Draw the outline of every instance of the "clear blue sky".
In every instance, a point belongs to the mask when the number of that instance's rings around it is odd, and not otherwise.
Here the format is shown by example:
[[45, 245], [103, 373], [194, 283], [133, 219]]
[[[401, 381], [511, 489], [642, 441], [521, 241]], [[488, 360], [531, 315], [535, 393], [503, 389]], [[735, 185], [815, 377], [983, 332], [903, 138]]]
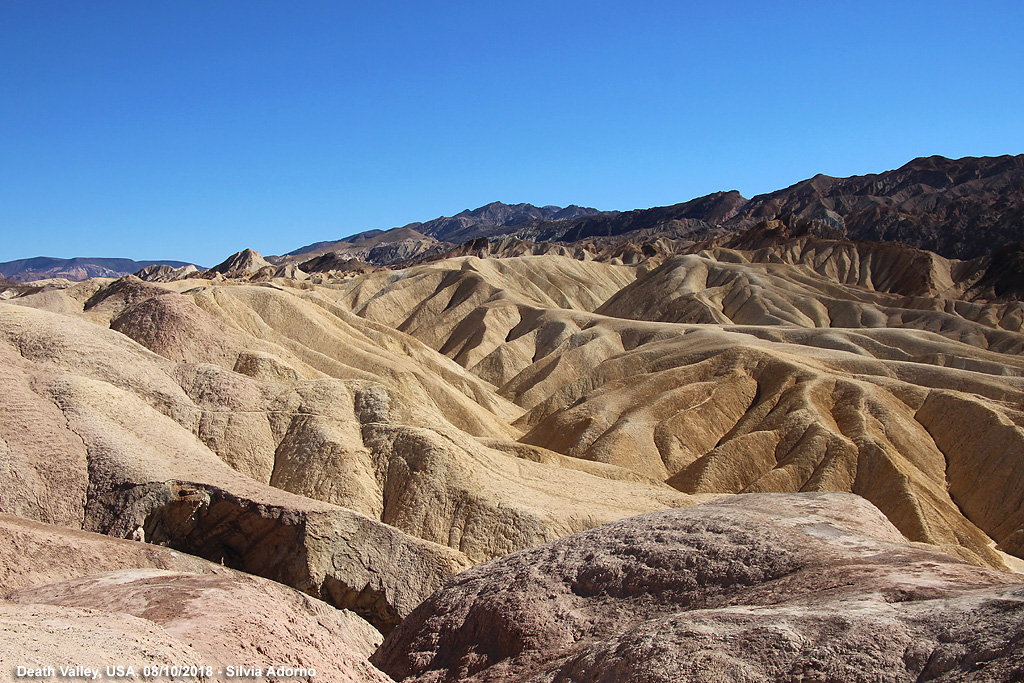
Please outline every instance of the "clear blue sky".
[[180, 259], [211, 265], [246, 246], [273, 255], [313, 242], [450, 214], [495, 200], [624, 210], [675, 203], [718, 190], [737, 189], [748, 197], [783, 187], [819, 172], [842, 176], [887, 170], [922, 155], [968, 156], [1024, 153], [1024, 2], [643, 2], [487, 2], [259, 2], [0, 0], [0, 261], [41, 255]]

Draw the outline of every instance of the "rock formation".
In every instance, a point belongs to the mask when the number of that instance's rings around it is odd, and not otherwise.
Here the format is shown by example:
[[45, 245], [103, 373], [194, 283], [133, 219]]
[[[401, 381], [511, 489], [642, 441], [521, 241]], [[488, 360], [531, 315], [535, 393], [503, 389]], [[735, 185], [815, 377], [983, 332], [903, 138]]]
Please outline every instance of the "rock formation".
[[254, 250], [248, 248], [229, 257], [224, 261], [203, 273], [203, 277], [211, 277], [217, 274], [229, 276], [253, 274], [263, 268], [273, 266]]
[[[761, 253], [722, 249], [674, 258], [618, 290], [573, 289], [570, 271], [559, 272], [551, 256], [542, 268], [563, 298], [558, 309], [532, 291], [536, 278], [512, 277], [546, 262], [530, 257], [479, 264], [473, 260], [412, 268], [401, 278], [366, 278], [345, 287], [345, 301], [359, 314], [411, 333], [498, 387], [498, 393], [527, 410], [514, 424], [527, 432], [519, 440], [568, 455], [626, 468], [691, 493], [820, 490], [851, 490], [872, 499], [913, 540], [932, 542], [977, 561], [1000, 565], [987, 537], [1014, 549], [1024, 491], [1004, 479], [997, 497], [1000, 531], [963, 505], [970, 487], [946, 483], [952, 470], [975, 470], [994, 457], [1008, 474], [1022, 467], [1020, 448], [994, 445], [1020, 442], [1024, 392], [1020, 303], [996, 304], [939, 298], [937, 288], [954, 293], [950, 262], [930, 254], [922, 261], [912, 249], [903, 258], [864, 246], [831, 244], [825, 249], [799, 252], [819, 270]], [[995, 430], [970, 441], [942, 437], [942, 425], [968, 418], [989, 421]], [[620, 270], [604, 264], [575, 262], [574, 269], [590, 269], [592, 281], [607, 282]], [[608, 315], [657, 321], [616, 321]], [[585, 291], [589, 297], [569, 297], [570, 291]], [[501, 280], [489, 269], [501, 267]]]
[[1024, 675], [1024, 577], [974, 567], [927, 548], [908, 544], [879, 511], [860, 498], [846, 494], [759, 494], [732, 497], [686, 509], [652, 513], [617, 522], [469, 569], [431, 597], [387, 638], [370, 660], [398, 681], [677, 681], [681, 683], [720, 680], [758, 682], [809, 680], [874, 681], [1012, 681]]
[[[0, 571], [5, 601], [0, 603], [0, 655], [7, 664], [32, 668], [74, 666], [94, 668], [110, 665], [133, 666], [141, 678], [143, 666], [208, 666], [215, 672], [230, 667], [314, 669], [316, 677], [302, 676], [302, 680], [382, 683], [389, 680], [365, 661], [381, 642], [380, 633], [353, 613], [338, 609], [274, 582], [248, 575], [158, 546], [63, 529], [2, 514], [0, 518]], [[224, 681], [232, 677], [214, 674], [207, 680]]]
[[737, 228], [745, 228], [763, 220], [790, 216], [830, 227], [846, 238], [857, 240], [892, 241], [934, 251], [948, 258], [968, 259], [984, 255], [994, 247], [1021, 240], [1024, 215], [1024, 155], [1007, 156], [954, 159], [937, 156], [915, 159], [898, 169], [877, 174], [840, 178], [818, 175], [787, 188], [751, 199], [730, 223]]

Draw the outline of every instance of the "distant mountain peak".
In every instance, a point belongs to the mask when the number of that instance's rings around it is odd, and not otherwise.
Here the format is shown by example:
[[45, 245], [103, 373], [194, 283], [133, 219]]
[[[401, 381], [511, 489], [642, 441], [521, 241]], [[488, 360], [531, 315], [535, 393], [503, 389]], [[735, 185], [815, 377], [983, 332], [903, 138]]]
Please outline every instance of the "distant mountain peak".
[[[495, 201], [450, 215], [385, 231], [373, 230], [333, 242], [316, 243], [285, 256], [292, 259], [303, 253], [308, 258], [340, 249], [395, 244], [410, 237], [422, 238], [415, 253], [435, 255], [474, 240], [513, 238], [533, 242], [613, 241], [661, 236], [692, 241], [706, 240], [722, 233], [744, 230], [762, 221], [789, 217], [817, 224], [818, 230], [856, 240], [897, 241], [959, 259], [977, 257], [1008, 241], [1024, 241], [1024, 155], [952, 159], [939, 155], [915, 158], [898, 169], [860, 176], [838, 177], [819, 173], [781, 189], [747, 199], [736, 190], [719, 191], [678, 204], [620, 212], [599, 210], [571, 204], [565, 207]], [[371, 258], [370, 253], [350, 253], [348, 257]], [[275, 264], [284, 257], [270, 257]], [[374, 261], [379, 266], [393, 262]]]
[[45, 279], [58, 278], [76, 281], [99, 277], [118, 278], [152, 265], [164, 265], [177, 268], [193, 265], [186, 262], [162, 260], [137, 261], [125, 258], [81, 257], [67, 259], [48, 257], [36, 257], [0, 263], [0, 276], [8, 278], [14, 281], [27, 282]]
[[511, 228], [523, 226], [537, 222], [570, 220], [584, 216], [599, 215], [607, 213], [596, 209], [571, 205], [564, 208], [552, 205], [540, 207], [527, 203], [507, 204], [496, 200], [475, 209], [467, 209], [451, 217], [440, 217], [422, 224], [413, 224], [418, 231], [437, 240], [458, 243], [503, 232], [508, 232]]
[[211, 269], [211, 272], [225, 274], [242, 272], [251, 273], [255, 272], [264, 267], [273, 265], [267, 261], [257, 252], [251, 248], [247, 248], [229, 257], [224, 261]]
[[567, 221], [586, 216], [616, 214], [573, 204], [563, 208], [553, 205], [537, 206], [527, 203], [507, 204], [500, 201], [493, 201], [473, 209], [466, 209], [452, 216], [442, 216], [423, 223], [416, 222], [388, 230], [371, 230], [351, 235], [339, 240], [318, 242], [289, 252], [283, 257], [268, 257], [275, 263], [304, 256], [309, 258], [333, 251], [358, 247], [384, 245], [411, 239], [433, 240], [440, 243], [459, 244], [475, 239], [513, 230], [536, 222]]

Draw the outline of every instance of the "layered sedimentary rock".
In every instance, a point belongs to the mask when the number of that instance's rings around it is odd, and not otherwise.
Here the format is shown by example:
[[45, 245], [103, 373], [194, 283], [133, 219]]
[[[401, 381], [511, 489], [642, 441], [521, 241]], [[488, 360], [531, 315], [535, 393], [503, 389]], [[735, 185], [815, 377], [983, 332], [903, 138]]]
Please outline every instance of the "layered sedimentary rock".
[[[240, 436], [260, 432], [260, 424], [243, 413], [234, 425], [217, 423], [216, 415], [197, 406], [173, 376], [178, 366], [148, 351], [122, 335], [86, 322], [25, 308], [9, 307], [0, 312], [5, 379], [4, 408], [10, 418], [4, 422], [3, 510], [40, 521], [162, 543], [292, 585], [342, 606], [355, 607], [385, 630], [449, 576], [469, 563], [460, 553], [409, 536], [351, 510], [290, 494], [231, 468], [198, 437], [238, 432]], [[402, 578], [375, 570], [382, 563], [402, 565], [409, 571]], [[232, 449], [244, 450], [246, 444], [232, 440]], [[206, 434], [203, 420], [215, 423]], [[261, 427], [269, 433], [266, 415]]]
[[984, 255], [994, 247], [1020, 240], [1024, 203], [1024, 155], [970, 158], [953, 159], [937, 156], [914, 159], [898, 169], [876, 174], [840, 178], [818, 175], [787, 188], [752, 198], [729, 223], [743, 229], [762, 220], [789, 216], [830, 228], [838, 235], [857, 240], [887, 240], [934, 251], [951, 258], [974, 258]]
[[[527, 410], [514, 424], [526, 431], [519, 441], [575, 457], [615, 465], [670, 484], [687, 493], [850, 490], [870, 498], [912, 539], [935, 543], [974, 561], [1002, 565], [989, 540], [993, 537], [1008, 552], [1017, 553], [1023, 498], [1016, 473], [1023, 464], [1020, 446], [1024, 392], [1020, 304], [941, 298], [969, 292], [970, 280], [958, 264], [925, 252], [807, 238], [746, 251], [721, 248], [672, 258], [612, 294], [597, 289], [556, 309], [530, 295], [531, 280], [487, 278], [474, 260], [419, 266], [392, 278], [377, 277], [344, 286], [344, 301], [361, 315], [406, 330], [498, 387], [498, 393]], [[998, 479], [998, 495], [982, 494], [986, 487], [953, 472], [999, 471], [1010, 477]], [[994, 428], [958, 439], [944, 434], [944, 426], [980, 419]], [[539, 257], [503, 261], [504, 272], [528, 273]], [[579, 263], [604, 274], [603, 283], [619, 272], [614, 265]], [[548, 278], [571, 292], [573, 280], [548, 267]], [[992, 501], [988, 512], [968, 501], [980, 496]], [[763, 227], [747, 241], [768, 240]]]
[[182, 294], [128, 278], [105, 286], [87, 298], [77, 316], [6, 304], [0, 314], [5, 394], [3, 510], [37, 520], [164, 544], [292, 585], [340, 606], [357, 610], [385, 632], [454, 572], [468, 565], [637, 512], [692, 503], [693, 499], [664, 484], [616, 468], [578, 461], [513, 442], [519, 432], [509, 424], [522, 410], [494, 394], [493, 388], [411, 337], [351, 314], [316, 292], [278, 287], [201, 285]]
[[[279, 279], [262, 285], [194, 280], [157, 285], [132, 278], [59, 292], [59, 299], [32, 294], [11, 301], [61, 311], [61, 317], [11, 307], [4, 318], [15, 351], [5, 372], [22, 374], [8, 398], [13, 415], [28, 410], [50, 443], [66, 442], [58, 458], [27, 457], [38, 482], [56, 481], [69, 495], [39, 498], [21, 484], [5, 487], [9, 510], [47, 521], [127, 533], [145, 533], [144, 522], [91, 522], [81, 501], [92, 486], [91, 511], [124, 507], [194, 487], [197, 500], [228, 500], [237, 485], [164, 470], [158, 479], [171, 488], [124, 493], [123, 483], [101, 482], [103, 457], [87, 458], [82, 438], [106, 458], [116, 429], [144, 442], [157, 463], [149, 424], [116, 422], [107, 413], [156, 410], [166, 427], [205, 458], [213, 457], [243, 479], [358, 512], [482, 561], [630, 514], [696, 502], [700, 496], [759, 491], [855, 491], [876, 503], [910, 539], [939, 544], [976, 562], [1002, 566], [992, 541], [1009, 553], [1020, 553], [1020, 453], [1022, 374], [1019, 302], [966, 301], [974, 280], [965, 267], [927, 253], [793, 236], [768, 224], [734, 244], [633, 267], [547, 255], [492, 260], [464, 257], [320, 285]], [[946, 428], [965, 418], [993, 426], [976, 435]], [[999, 470], [994, 496], [969, 473]], [[142, 482], [148, 465], [139, 465], [134, 479]], [[58, 509], [33, 509], [33, 499]], [[11, 443], [30, 437], [12, 430]], [[10, 456], [26, 458], [23, 444]]]

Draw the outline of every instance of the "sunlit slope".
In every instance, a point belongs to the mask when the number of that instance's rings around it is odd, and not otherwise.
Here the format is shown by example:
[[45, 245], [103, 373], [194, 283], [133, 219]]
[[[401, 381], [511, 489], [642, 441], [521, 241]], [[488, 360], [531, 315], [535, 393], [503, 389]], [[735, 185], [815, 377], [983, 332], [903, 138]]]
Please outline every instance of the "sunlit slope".
[[[66, 437], [68, 466], [57, 467], [75, 486], [58, 485], [41, 443], [18, 446], [27, 471], [39, 471], [34, 483], [12, 478], [4, 490], [19, 501], [18, 513], [47, 521], [98, 528], [82, 510], [84, 492], [105, 490], [97, 478], [109, 476], [83, 453], [81, 439], [94, 439], [101, 454], [118, 453], [122, 459], [112, 464], [110, 490], [149, 481], [194, 481], [229, 491], [286, 492], [359, 512], [416, 536], [461, 550], [475, 560], [487, 559], [637, 512], [692, 503], [690, 498], [662, 483], [616, 468], [587, 463], [515, 444], [521, 430], [509, 425], [523, 410], [495, 394], [493, 387], [408, 335], [350, 314], [317, 292], [277, 286], [199, 285], [182, 294], [128, 280], [108, 284], [77, 317], [4, 304], [0, 322], [9, 340], [11, 367], [24, 391], [8, 395], [11, 411], [34, 409], [42, 426]], [[39, 395], [42, 383], [56, 383], [94, 431], [71, 426], [50, 392]], [[110, 330], [87, 320], [109, 306]], [[59, 510], [51, 513], [31, 502], [38, 499]], [[78, 490], [70, 502], [60, 492]], [[190, 453], [189, 466], [175, 464]], [[176, 458], [160, 458], [165, 448]]]
[[[183, 497], [211, 508], [229, 494], [259, 504], [292, 495], [280, 509], [349, 510], [370, 530], [383, 521], [412, 543], [431, 542], [431, 553], [457, 563], [489, 559], [639, 512], [693, 504], [710, 496], [767, 491], [851, 491], [872, 500], [910, 540], [934, 543], [980, 564], [1003, 564], [993, 545], [1016, 555], [1024, 554], [1024, 366], [1019, 302], [980, 296], [987, 263], [952, 261], [914, 250], [804, 238], [785, 239], [754, 231], [744, 244], [717, 245], [628, 267], [549, 254], [500, 259], [461, 257], [354, 276], [253, 281], [254, 274], [153, 284], [129, 277], [31, 293], [0, 305], [8, 383], [5, 441], [11, 463], [3, 490], [6, 508], [32, 518], [123, 535], [149, 529], [184, 544], [182, 505], [168, 507], [168, 497], [181, 482], [203, 485]], [[16, 428], [27, 422], [39, 425], [31, 439]]]
[[[906, 257], [834, 248], [825, 256], [806, 249], [785, 262], [768, 254], [721, 249], [673, 258], [612, 295], [594, 314], [580, 306], [557, 308], [527, 305], [513, 292], [477, 276], [460, 291], [439, 274], [440, 264], [411, 268], [378, 290], [378, 300], [394, 296], [395, 283], [417, 282], [420, 301], [435, 301], [434, 307], [419, 306], [411, 332], [497, 386], [500, 394], [528, 411], [513, 424], [527, 431], [521, 440], [572, 456], [624, 467], [690, 492], [837, 490], [857, 492], [878, 504], [910, 539], [966, 548], [964, 555], [995, 562], [988, 535], [1012, 552], [1021, 552], [1024, 457], [1021, 404], [1024, 399], [1024, 337], [1019, 332], [1020, 305], [939, 297], [939, 289], [962, 294], [969, 287], [956, 263], [917, 251]], [[688, 324], [662, 321], [668, 311], [688, 308], [697, 314], [682, 317]], [[925, 278], [913, 270], [923, 262], [933, 269]], [[362, 315], [375, 316], [370, 306], [355, 306]], [[967, 423], [986, 425], [978, 431], [959, 428]], [[975, 479], [968, 472], [989, 472], [989, 478]]]

